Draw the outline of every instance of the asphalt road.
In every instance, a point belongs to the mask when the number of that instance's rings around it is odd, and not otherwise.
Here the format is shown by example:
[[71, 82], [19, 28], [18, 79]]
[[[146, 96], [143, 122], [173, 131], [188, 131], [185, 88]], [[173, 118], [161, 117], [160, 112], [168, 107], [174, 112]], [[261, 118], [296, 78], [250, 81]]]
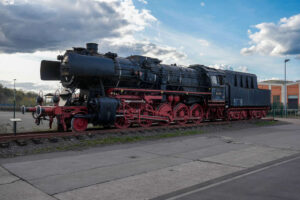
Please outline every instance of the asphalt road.
[[154, 198], [157, 200], [162, 199], [175, 200], [212, 200], [214, 199], [231, 200], [281, 200], [285, 199], [292, 200], [298, 200], [300, 195], [300, 154], [299, 156], [291, 158], [287, 160], [273, 162], [268, 166], [264, 166], [260, 168], [256, 168], [255, 170], [245, 170], [245, 173], [238, 173], [235, 175], [230, 175], [223, 179], [220, 179], [211, 184], [202, 184], [197, 187], [194, 186], [174, 193], [165, 195], [162, 197]]
[[[16, 118], [20, 118], [22, 121], [17, 123], [17, 132], [36, 131], [50, 130], [49, 129], [49, 125], [47, 121], [45, 121], [38, 126], [34, 123], [34, 120], [31, 114], [32, 113], [25, 113], [24, 115], [20, 112], [16, 112]], [[13, 112], [4, 111], [0, 111], [0, 134], [3, 133], [9, 133], [13, 132], [13, 124], [10, 120], [12, 117], [13, 119]], [[53, 128], [56, 127], [56, 122], [53, 123]]]

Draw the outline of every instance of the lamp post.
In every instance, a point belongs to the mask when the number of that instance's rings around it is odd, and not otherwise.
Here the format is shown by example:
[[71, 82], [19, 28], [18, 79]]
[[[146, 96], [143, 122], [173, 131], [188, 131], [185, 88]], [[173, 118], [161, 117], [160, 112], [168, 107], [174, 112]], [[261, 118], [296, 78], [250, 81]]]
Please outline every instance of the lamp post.
[[284, 62], [284, 86], [285, 94], [284, 99], [285, 105], [284, 104], [285, 115], [285, 119], [287, 116], [287, 91], [286, 76], [286, 63], [290, 61], [290, 59], [285, 59]]
[[[15, 120], [16, 114], [16, 94], [15, 83], [16, 79], [13, 79], [14, 83], [14, 110], [13, 117]], [[13, 121], [13, 126], [14, 132], [16, 135], [16, 121]]]

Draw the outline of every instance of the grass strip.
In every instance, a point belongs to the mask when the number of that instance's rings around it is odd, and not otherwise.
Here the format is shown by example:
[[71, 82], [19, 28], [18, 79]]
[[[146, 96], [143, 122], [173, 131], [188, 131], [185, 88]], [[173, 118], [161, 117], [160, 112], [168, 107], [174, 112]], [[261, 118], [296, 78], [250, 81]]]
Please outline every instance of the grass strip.
[[204, 133], [204, 131], [200, 130], [189, 130], [187, 131], [179, 131], [163, 133], [158, 133], [154, 135], [145, 135], [123, 136], [114, 136], [114, 135], [96, 139], [86, 140], [82, 140], [75, 144], [70, 144], [54, 147], [49, 147], [37, 149], [34, 150], [30, 153], [38, 153], [56, 151], [78, 150], [83, 148], [96, 146], [101, 145], [117, 144], [130, 143], [148, 140], [154, 140], [168, 138], [183, 136], [195, 135]]
[[260, 126], [266, 126], [275, 125], [278, 121], [273, 120], [271, 121], [259, 121], [255, 123], [255, 125]]

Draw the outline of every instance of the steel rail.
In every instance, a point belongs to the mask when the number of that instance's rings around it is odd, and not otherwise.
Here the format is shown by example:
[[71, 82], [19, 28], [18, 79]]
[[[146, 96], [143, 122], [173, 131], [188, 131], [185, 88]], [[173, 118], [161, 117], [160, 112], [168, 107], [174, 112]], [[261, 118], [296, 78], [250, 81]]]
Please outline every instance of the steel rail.
[[[133, 132], [131, 131], [138, 132], [143, 132], [151, 130], [152, 131], [158, 130], [161, 131], [166, 131], [180, 129], [187, 129], [213, 125], [220, 125], [244, 122], [256, 120], [254, 119], [252, 120], [246, 120], [240, 121], [242, 120], [232, 121], [221, 121], [207, 122], [203, 122], [199, 124], [193, 124], [195, 123], [180, 125], [174, 125], [162, 126], [157, 125], [149, 127], [132, 127], [124, 129], [120, 129], [112, 128], [107, 129], [88, 130], [81, 132], [56, 132], [52, 131], [38, 132], [31, 132], [17, 133], [15, 136], [14, 133], [0, 134], [0, 143], [13, 141], [18, 140], [24, 140], [37, 139], [46, 138], [63, 137], [72, 136], [91, 135], [109, 133], [120, 133]], [[272, 118], [265, 118], [261, 120], [268, 121], [275, 120]]]

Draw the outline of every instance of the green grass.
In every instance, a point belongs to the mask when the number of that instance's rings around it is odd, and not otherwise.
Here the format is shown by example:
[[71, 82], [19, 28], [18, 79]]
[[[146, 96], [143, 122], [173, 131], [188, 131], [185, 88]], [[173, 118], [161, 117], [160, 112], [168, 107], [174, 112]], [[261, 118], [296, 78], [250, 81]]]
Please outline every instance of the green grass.
[[274, 125], [278, 122], [273, 120], [271, 121], [259, 121], [255, 123], [255, 125], [260, 126], [267, 126]]
[[55, 147], [51, 147], [36, 149], [29, 153], [39, 153], [55, 151], [60, 151], [75, 150], [82, 149], [87, 147], [91, 147], [101, 145], [117, 144], [128, 143], [139, 142], [137, 141], [154, 140], [159, 139], [176, 137], [183, 136], [195, 135], [205, 133], [201, 130], [191, 130], [187, 131], [180, 131], [163, 133], [159, 133], [156, 135], [142, 136], [144, 135], [128, 136], [110, 136], [103, 138], [88, 140], [82, 140], [75, 144], [72, 144]]

